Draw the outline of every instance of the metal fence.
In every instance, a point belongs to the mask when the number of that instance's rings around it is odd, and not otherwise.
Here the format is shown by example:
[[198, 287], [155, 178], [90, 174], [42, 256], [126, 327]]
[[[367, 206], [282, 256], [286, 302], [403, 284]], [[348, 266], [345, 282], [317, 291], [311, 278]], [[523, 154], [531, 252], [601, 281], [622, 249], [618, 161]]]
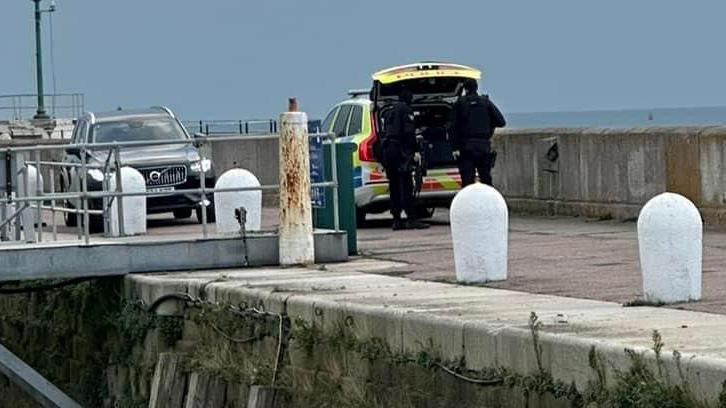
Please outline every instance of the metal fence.
[[[265, 134], [273, 134], [278, 132], [278, 122], [274, 119], [252, 119], [250, 120], [216, 120], [182, 121], [183, 124], [190, 133], [202, 133], [207, 135], [234, 134], [254, 135]], [[321, 125], [321, 120], [308, 120], [308, 131], [311, 133], [316, 133], [320, 131]]]
[[[124, 210], [122, 197], [144, 196], [148, 198], [188, 195], [197, 196], [201, 215], [202, 237], [207, 238], [209, 234], [208, 217], [209, 194], [228, 192], [279, 190], [279, 184], [254, 187], [216, 189], [205, 185], [208, 170], [201, 166], [199, 187], [160, 192], [151, 191], [137, 192], [124, 192], [120, 169], [125, 166], [120, 155], [124, 148], [137, 147], [194, 144], [198, 146], [203, 159], [205, 145], [233, 140], [270, 139], [280, 138], [278, 134], [242, 135], [219, 137], [212, 136], [185, 140], [123, 142], [66, 145], [41, 145], [0, 148], [0, 240], [21, 241], [21, 237], [28, 243], [44, 242], [46, 233], [50, 233], [52, 242], [58, 240], [56, 213], [74, 214], [77, 221], [77, 239], [88, 245], [92, 237], [90, 229], [91, 216], [103, 216], [104, 236], [110, 236], [110, 208], [118, 199], [118, 232], [124, 237]], [[335, 134], [310, 134], [310, 138], [324, 138], [331, 142], [332, 178], [328, 180], [310, 184], [314, 188], [333, 188], [333, 211], [335, 215], [335, 231], [339, 230], [338, 218], [339, 208]], [[80, 171], [80, 192], [56, 191], [58, 169], [73, 168]], [[80, 163], [70, 163], [62, 161], [42, 160], [41, 153], [49, 151], [74, 149], [80, 158]], [[103, 172], [102, 190], [89, 191], [88, 179], [90, 170]], [[90, 151], [105, 151], [106, 157], [101, 165], [88, 162]], [[89, 200], [103, 200], [102, 209], [90, 209]], [[51, 226], [44, 226], [43, 213], [51, 213]], [[49, 174], [48, 181], [42, 179], [43, 168]], [[109, 188], [111, 178], [115, 179], [115, 189]], [[73, 207], [65, 204], [73, 201], [80, 205]], [[31, 177], [31, 168], [36, 169]]]
[[[72, 118], [76, 118], [82, 115], [85, 109], [85, 98], [83, 94], [77, 93], [62, 93], [60, 94], [45, 94], [44, 98], [46, 105], [46, 111], [51, 117]], [[37, 110], [37, 94], [12, 94], [10, 95], [0, 95], [0, 118], [15, 120], [32, 119]]]

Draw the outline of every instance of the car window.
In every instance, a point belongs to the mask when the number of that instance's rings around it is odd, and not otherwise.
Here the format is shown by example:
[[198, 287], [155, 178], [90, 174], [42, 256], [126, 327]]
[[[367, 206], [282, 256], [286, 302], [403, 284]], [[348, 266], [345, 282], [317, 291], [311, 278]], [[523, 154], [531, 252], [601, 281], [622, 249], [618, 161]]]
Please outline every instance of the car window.
[[71, 144], [76, 144], [78, 143], [78, 139], [79, 129], [83, 126], [83, 122], [84, 121], [81, 120], [77, 121], [74, 127], [71, 138]]
[[181, 140], [187, 138], [179, 124], [175, 120], [168, 118], [139, 118], [137, 119], [127, 119], [122, 121], [104, 122], [93, 125], [93, 135], [92, 140], [96, 143], [121, 142], [156, 140]]
[[321, 131], [324, 132], [329, 132], [333, 121], [335, 117], [335, 113], [338, 111], [338, 107], [336, 107], [332, 110], [331, 110], [324, 120], [322, 124], [322, 128]]
[[355, 105], [352, 109], [347, 134], [347, 136], [352, 136], [357, 134], [361, 132], [362, 124], [363, 110], [362, 106]]
[[332, 132], [337, 136], [344, 135], [347, 125], [351, 110], [351, 105], [342, 105], [336, 118], [334, 126]]

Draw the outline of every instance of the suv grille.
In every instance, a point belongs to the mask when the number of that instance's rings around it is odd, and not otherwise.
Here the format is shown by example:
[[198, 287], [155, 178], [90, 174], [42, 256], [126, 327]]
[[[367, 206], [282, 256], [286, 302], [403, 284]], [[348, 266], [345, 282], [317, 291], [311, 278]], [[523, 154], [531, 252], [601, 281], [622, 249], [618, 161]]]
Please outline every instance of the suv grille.
[[187, 176], [187, 171], [186, 166], [174, 166], [150, 168], [139, 169], [145, 180], [147, 187], [155, 187], [170, 186], [186, 182]]

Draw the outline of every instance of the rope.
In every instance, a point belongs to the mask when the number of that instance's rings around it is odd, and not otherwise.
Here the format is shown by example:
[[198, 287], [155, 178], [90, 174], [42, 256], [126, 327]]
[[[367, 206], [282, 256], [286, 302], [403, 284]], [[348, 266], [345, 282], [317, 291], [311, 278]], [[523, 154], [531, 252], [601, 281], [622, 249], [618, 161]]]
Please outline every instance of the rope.
[[240, 344], [248, 343], [259, 339], [259, 336], [253, 336], [246, 338], [241, 339], [239, 338], [235, 338], [227, 334], [212, 322], [209, 322], [209, 324], [215, 332], [216, 332], [226, 339], [232, 342]]
[[485, 385], [490, 386], [499, 385], [503, 383], [503, 380], [499, 379], [495, 379], [487, 380], [470, 378], [458, 373], [439, 363], [434, 363], [437, 367], [441, 369], [445, 372], [457, 378], [470, 383], [481, 385]]

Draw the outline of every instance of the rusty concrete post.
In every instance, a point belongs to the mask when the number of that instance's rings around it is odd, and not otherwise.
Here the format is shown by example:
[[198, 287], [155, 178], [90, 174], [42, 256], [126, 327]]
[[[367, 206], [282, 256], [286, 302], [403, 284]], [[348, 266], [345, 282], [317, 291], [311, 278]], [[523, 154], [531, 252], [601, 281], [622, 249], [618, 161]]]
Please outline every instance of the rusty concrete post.
[[281, 265], [309, 264], [314, 262], [314, 249], [311, 202], [311, 186], [309, 166], [309, 144], [307, 126], [308, 119], [305, 113], [297, 111], [297, 102], [294, 98], [290, 98], [288, 112], [280, 114], [280, 135], [279, 140], [280, 174], [279, 249], [279, 260]]

